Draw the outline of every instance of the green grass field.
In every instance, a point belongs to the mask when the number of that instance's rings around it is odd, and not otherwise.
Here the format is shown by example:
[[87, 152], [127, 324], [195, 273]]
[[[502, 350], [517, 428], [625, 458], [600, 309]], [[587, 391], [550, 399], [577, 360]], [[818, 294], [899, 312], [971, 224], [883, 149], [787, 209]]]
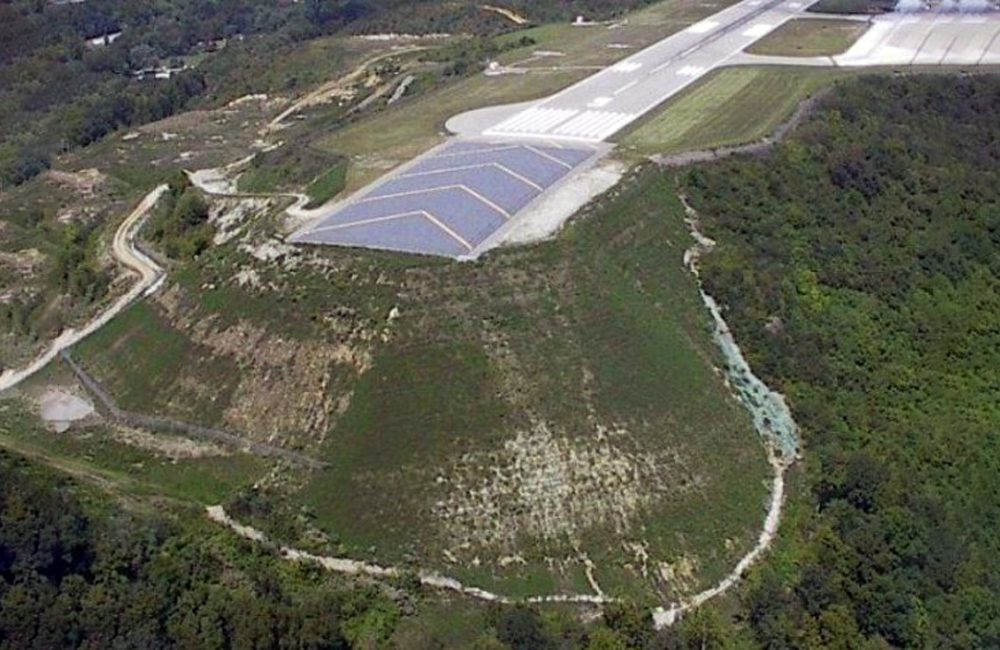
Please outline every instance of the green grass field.
[[868, 28], [868, 23], [851, 20], [821, 19], [797, 19], [789, 21], [754, 44], [746, 51], [752, 54], [784, 56], [830, 56], [844, 53]]
[[799, 103], [822, 88], [852, 73], [823, 69], [738, 67], [720, 70], [670, 101], [666, 106], [620, 137], [621, 153], [625, 155], [671, 154], [753, 142], [770, 134], [784, 121], [790, 117]]
[[338, 162], [323, 173], [308, 185], [305, 192], [311, 201], [304, 207], [310, 209], [321, 206], [334, 198], [343, 191], [346, 186], [347, 168], [346, 162]]
[[242, 453], [234, 453], [230, 455], [172, 459], [122, 442], [110, 435], [107, 424], [97, 423], [75, 428], [65, 433], [54, 433], [45, 428], [24, 402], [8, 399], [0, 402], [0, 447], [44, 463], [104, 486], [116, 492], [134, 497], [171, 498], [203, 505], [220, 504], [238, 489], [250, 485], [265, 472], [268, 463]]

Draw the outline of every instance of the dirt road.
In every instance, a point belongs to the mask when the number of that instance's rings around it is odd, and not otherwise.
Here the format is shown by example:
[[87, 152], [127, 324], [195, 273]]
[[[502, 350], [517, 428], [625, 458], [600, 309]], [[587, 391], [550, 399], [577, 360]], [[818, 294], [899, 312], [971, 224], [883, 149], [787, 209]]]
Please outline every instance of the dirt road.
[[0, 377], [0, 392], [13, 388], [42, 369], [62, 351], [74, 345], [102, 327], [138, 298], [155, 291], [165, 276], [164, 270], [135, 246], [135, 238], [139, 227], [149, 212], [168, 188], [164, 183], [149, 193], [124, 220], [114, 235], [112, 253], [117, 261], [139, 275], [140, 279], [130, 290], [121, 296], [105, 310], [80, 329], [68, 329], [52, 342], [47, 350], [27, 366], [17, 370], [7, 369]]
[[328, 102], [338, 93], [343, 91], [362, 78], [372, 65], [387, 59], [426, 50], [424, 46], [411, 45], [385, 52], [364, 61], [353, 70], [344, 76], [326, 83], [297, 100], [290, 106], [271, 121], [266, 127], [266, 131], [273, 131], [282, 127], [284, 122], [293, 115], [307, 108]]

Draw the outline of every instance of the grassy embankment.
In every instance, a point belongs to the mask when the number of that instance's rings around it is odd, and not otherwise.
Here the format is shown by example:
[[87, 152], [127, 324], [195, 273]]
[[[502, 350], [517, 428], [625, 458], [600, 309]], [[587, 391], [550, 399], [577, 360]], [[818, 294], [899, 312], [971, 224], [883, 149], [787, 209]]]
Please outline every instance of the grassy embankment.
[[[114, 430], [114, 425], [98, 421], [74, 426], [69, 432], [56, 433], [46, 428], [35, 413], [33, 405], [28, 401], [7, 399], [0, 406], [0, 448], [47, 465], [126, 498], [150, 502], [160, 499], [172, 499], [184, 504], [200, 506], [217, 504], [231, 497], [237, 489], [248, 486], [264, 474], [268, 463], [242, 453], [174, 456], [137, 447], [130, 437]], [[60, 385], [72, 385], [69, 377], [58, 371]], [[183, 441], [177, 440], [178, 447], [183, 447]]]
[[[328, 451], [331, 469], [316, 475], [302, 494], [322, 526], [338, 535], [347, 548], [359, 553], [376, 544], [379, 555], [393, 557], [408, 548], [440, 548], [440, 534], [426, 518], [435, 486], [426, 469], [463, 450], [496, 447], [524, 426], [525, 411], [552, 423], [572, 439], [586, 437], [594, 422], [626, 423], [641, 447], [676, 450], [684, 457], [671, 495], [656, 499], [639, 519], [650, 554], [675, 561], [689, 553], [699, 568], [694, 584], [718, 576], [734, 556], [718, 546], [720, 539], [742, 540], [732, 546], [743, 549], [759, 524], [766, 471], [761, 450], [743, 414], [712, 373], [714, 354], [695, 289], [680, 263], [688, 238], [669, 183], [646, 174], [624, 193], [582, 221], [557, 242], [529, 251], [497, 255], [476, 272], [451, 272], [448, 284], [468, 290], [412, 318], [422, 325], [415, 341], [387, 347], [359, 384], [352, 407], [332, 435]], [[499, 571], [452, 569], [480, 583], [494, 582], [517, 594], [580, 587], [579, 578], [541, 570], [540, 559], [560, 545], [526, 537], [522, 546], [529, 566]], [[607, 588], [637, 595], [648, 590], [622, 563], [619, 535], [599, 527], [585, 534], [579, 546], [598, 564], [598, 578]], [[504, 396], [503, 375], [512, 371], [485, 357], [478, 323], [489, 323], [522, 367], [513, 379], [528, 400], [514, 409], [494, 396]], [[536, 282], [504, 280], [539, 275]], [[471, 325], [457, 327], [457, 313]]]

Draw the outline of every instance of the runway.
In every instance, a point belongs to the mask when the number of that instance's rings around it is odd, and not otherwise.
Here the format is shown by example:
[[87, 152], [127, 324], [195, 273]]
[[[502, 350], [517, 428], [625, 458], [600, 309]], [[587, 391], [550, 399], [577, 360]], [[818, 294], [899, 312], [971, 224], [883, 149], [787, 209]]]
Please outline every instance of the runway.
[[485, 125], [480, 134], [486, 137], [536, 138], [583, 142], [604, 141], [710, 71], [724, 65], [743, 50], [787, 21], [801, 14], [810, 3], [793, 0], [744, 0], [661, 41], [544, 100], [516, 112], [494, 125]]

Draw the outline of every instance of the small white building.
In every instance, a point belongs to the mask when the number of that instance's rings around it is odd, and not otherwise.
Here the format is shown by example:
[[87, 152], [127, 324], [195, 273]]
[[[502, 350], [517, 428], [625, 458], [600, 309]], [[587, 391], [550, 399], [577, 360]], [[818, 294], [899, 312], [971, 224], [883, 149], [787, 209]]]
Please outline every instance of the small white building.
[[90, 47], [105, 47], [115, 42], [122, 35], [122, 31], [116, 31], [118, 32], [113, 32], [100, 36], [92, 38], [87, 40], [87, 45]]

